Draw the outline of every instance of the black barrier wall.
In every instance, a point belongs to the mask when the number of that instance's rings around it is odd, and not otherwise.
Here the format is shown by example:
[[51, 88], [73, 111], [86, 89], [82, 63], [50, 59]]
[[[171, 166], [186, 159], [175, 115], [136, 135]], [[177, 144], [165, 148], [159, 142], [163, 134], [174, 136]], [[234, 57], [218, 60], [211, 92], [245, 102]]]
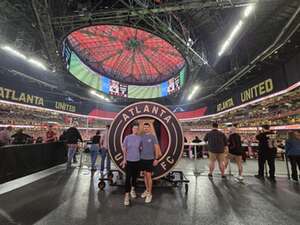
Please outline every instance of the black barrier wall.
[[2, 183], [18, 178], [49, 168], [62, 163], [66, 162], [67, 149], [64, 143], [60, 142], [54, 142], [56, 143], [38, 144], [17, 145], [5, 146], [0, 148], [0, 183]]

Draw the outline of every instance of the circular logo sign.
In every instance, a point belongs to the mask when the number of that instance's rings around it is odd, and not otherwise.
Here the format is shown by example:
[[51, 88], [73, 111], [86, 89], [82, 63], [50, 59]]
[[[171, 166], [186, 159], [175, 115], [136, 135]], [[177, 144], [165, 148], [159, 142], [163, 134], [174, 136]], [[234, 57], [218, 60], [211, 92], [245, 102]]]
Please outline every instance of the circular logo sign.
[[[152, 102], [138, 102], [140, 103], [135, 103], [123, 109], [114, 119], [110, 127], [109, 132], [109, 153], [111, 158], [118, 168], [118, 169], [124, 173], [124, 170], [121, 165], [122, 161], [124, 160], [124, 156], [122, 150], [122, 141], [124, 137], [124, 133], [126, 128], [134, 121], [146, 119], [150, 119], [158, 121], [163, 128], [166, 132], [165, 138], [168, 138], [168, 143], [165, 148], [160, 159], [158, 164], [154, 167], [153, 174], [153, 179], [157, 179], [167, 174], [176, 164], [182, 155], [184, 146], [182, 129], [175, 115], [167, 108], [159, 104]], [[165, 140], [159, 140], [159, 144], [160, 143]]]

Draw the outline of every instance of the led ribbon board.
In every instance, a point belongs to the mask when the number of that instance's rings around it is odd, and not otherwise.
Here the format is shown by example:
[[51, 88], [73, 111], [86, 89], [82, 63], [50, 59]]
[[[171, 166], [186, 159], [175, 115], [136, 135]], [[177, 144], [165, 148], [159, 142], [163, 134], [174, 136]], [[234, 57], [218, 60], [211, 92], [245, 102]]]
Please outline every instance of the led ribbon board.
[[124, 132], [127, 127], [135, 121], [146, 118], [149, 119], [154, 119], [160, 122], [163, 127], [167, 130], [169, 140], [168, 143], [169, 143], [166, 149], [163, 153], [159, 161], [158, 165], [154, 167], [153, 175], [153, 179], [158, 179], [163, 176], [167, 174], [176, 164], [181, 157], [182, 156], [184, 144], [183, 133], [181, 126], [176, 117], [170, 110], [163, 106], [159, 104], [152, 102], [140, 102], [131, 105], [123, 109], [114, 119], [111, 125], [109, 132], [109, 153], [113, 162], [114, 162], [120, 171], [125, 172], [121, 165], [124, 158], [122, 151], [122, 141], [124, 137]]

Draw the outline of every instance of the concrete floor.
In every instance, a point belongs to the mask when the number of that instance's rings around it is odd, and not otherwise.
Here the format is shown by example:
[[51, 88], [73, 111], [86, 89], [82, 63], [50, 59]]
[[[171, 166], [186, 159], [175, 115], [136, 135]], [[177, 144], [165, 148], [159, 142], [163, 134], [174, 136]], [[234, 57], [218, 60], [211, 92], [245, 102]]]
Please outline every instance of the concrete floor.
[[[275, 185], [267, 181], [262, 182], [252, 177], [245, 177], [245, 184], [237, 183], [233, 177], [223, 180], [217, 176], [211, 182], [205, 175], [193, 176], [193, 165], [191, 161], [183, 160], [177, 167], [185, 167], [190, 183], [187, 196], [182, 188], [155, 188], [153, 202], [146, 205], [141, 198], [134, 200], [131, 207], [123, 207], [123, 188], [107, 186], [104, 191], [99, 191], [97, 186], [99, 174], [97, 172], [92, 176], [88, 169], [74, 169], [69, 173], [63, 169], [24, 186], [0, 195], [0, 225], [7, 225], [16, 224], [23, 225], [103, 225], [116, 225], [120, 224], [135, 225], [171, 225], [214, 224], [219, 225], [224, 224], [259, 224], [282, 224], [286, 225], [299, 224], [300, 218], [300, 185], [293, 183], [281, 176]], [[143, 192], [142, 187], [137, 192]]]

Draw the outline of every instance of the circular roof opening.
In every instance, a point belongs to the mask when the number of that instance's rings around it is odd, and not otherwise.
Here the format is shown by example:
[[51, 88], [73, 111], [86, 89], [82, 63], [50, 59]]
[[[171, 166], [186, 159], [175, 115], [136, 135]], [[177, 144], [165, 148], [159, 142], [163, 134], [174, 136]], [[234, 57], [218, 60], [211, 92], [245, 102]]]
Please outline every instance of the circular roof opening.
[[89, 69], [106, 77], [128, 85], [156, 85], [175, 77], [182, 71], [186, 64], [184, 59], [180, 52], [167, 41], [149, 32], [139, 29], [131, 27], [115, 25], [96, 25], [85, 27], [78, 30], [74, 31], [67, 36], [64, 42]]

